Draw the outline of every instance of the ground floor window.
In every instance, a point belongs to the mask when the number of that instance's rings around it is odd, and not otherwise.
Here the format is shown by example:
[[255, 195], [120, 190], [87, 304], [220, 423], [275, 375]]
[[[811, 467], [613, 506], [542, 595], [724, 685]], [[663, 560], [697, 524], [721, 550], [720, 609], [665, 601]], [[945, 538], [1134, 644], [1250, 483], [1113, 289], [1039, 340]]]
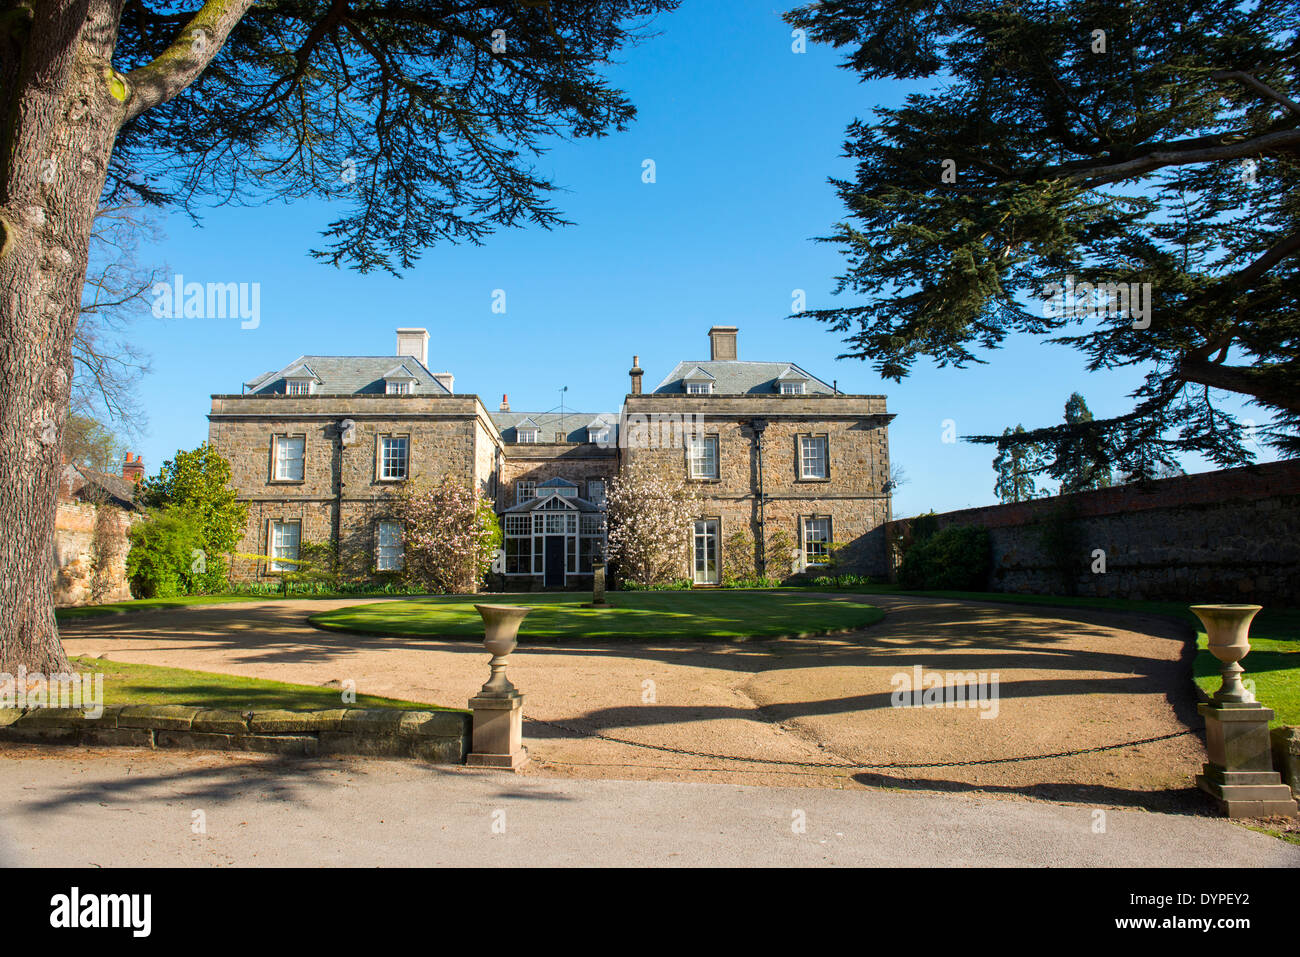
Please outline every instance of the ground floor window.
[[272, 558], [270, 565], [270, 572], [292, 572], [296, 567], [295, 563], [298, 558], [301, 534], [301, 521], [271, 521], [269, 533], [269, 553]]
[[503, 537], [506, 575], [538, 575], [559, 576], [591, 573], [593, 557], [603, 556], [605, 548], [605, 522], [602, 514], [553, 509], [536, 510], [528, 514], [504, 516]]
[[378, 571], [397, 571], [402, 569], [404, 564], [404, 552], [401, 523], [394, 521], [378, 521], [376, 527], [376, 567]]
[[831, 540], [831, 519], [827, 517], [808, 516], [803, 519], [803, 548], [805, 565], [809, 566], [825, 564], [829, 559], [829, 548]]
[[532, 551], [529, 515], [506, 515], [504, 526], [505, 574], [532, 574]]

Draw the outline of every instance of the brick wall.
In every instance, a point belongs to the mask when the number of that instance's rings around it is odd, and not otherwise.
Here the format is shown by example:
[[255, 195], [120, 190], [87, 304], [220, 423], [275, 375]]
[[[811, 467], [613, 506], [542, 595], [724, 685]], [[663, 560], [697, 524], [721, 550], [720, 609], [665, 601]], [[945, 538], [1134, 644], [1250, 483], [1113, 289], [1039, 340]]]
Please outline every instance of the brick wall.
[[[1048, 594], [1071, 588], [1080, 595], [1158, 600], [1219, 601], [1252, 601], [1263, 604], [1300, 605], [1300, 459], [1177, 477], [1053, 498], [938, 514], [938, 526], [981, 526], [990, 530], [993, 556], [992, 590]], [[1057, 508], [1072, 516], [1080, 571], [1064, 580], [1041, 543], [1042, 530]], [[1104, 552], [1105, 572], [1093, 572], [1095, 549]], [[890, 524], [890, 539], [907, 527], [908, 519]]]

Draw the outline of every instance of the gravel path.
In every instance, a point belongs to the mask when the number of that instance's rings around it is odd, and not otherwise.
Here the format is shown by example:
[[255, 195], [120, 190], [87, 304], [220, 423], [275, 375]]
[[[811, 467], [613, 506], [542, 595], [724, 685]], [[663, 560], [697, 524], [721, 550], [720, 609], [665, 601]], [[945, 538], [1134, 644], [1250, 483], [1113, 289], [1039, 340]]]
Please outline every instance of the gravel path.
[[[621, 642], [586, 646], [522, 645], [511, 660], [510, 677], [526, 695], [525, 728], [533, 775], [853, 788], [868, 786], [951, 791], [1199, 813], [1211, 811], [1190, 783], [1205, 756], [1199, 733], [1100, 753], [1041, 760], [951, 767], [869, 770], [832, 765], [976, 761], [1098, 747], [1200, 728], [1187, 663], [1187, 630], [1157, 617], [873, 595], [888, 616], [876, 626], [835, 638], [704, 644]], [[82, 620], [62, 629], [69, 653], [314, 684], [353, 679], [359, 692], [462, 706], [486, 677], [486, 654], [479, 645], [460, 642], [347, 635], [310, 628], [307, 614], [360, 602], [302, 600], [228, 604]], [[891, 676], [918, 665], [929, 671], [998, 673], [1000, 691], [996, 718], [981, 718], [979, 709], [891, 708]], [[606, 741], [584, 733], [592, 729], [655, 748]], [[760, 759], [740, 762], [664, 749]]]

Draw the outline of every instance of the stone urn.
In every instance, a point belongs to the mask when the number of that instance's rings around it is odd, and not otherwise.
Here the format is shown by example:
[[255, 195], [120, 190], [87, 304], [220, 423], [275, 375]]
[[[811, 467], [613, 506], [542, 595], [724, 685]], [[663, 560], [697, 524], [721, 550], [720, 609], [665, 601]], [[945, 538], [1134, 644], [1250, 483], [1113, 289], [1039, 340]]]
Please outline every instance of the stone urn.
[[514, 697], [518, 692], [505, 676], [508, 657], [516, 649], [518, 628], [533, 608], [520, 605], [476, 604], [475, 608], [484, 620], [485, 628], [484, 646], [492, 656], [490, 663], [491, 676], [479, 692], [479, 697]]
[[1205, 626], [1209, 650], [1222, 664], [1223, 683], [1211, 700], [1223, 703], [1255, 703], [1255, 698], [1240, 681], [1244, 670], [1239, 662], [1250, 652], [1249, 625], [1262, 606], [1251, 604], [1209, 604], [1189, 606]]

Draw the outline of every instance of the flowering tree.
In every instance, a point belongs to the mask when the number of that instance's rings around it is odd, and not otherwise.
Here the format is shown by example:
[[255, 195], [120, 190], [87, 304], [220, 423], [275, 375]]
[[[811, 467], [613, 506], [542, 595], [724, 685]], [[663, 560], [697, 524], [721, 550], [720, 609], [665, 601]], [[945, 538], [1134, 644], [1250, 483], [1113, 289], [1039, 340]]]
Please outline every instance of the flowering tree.
[[644, 586], [666, 583], [680, 577], [689, 560], [691, 522], [696, 518], [697, 501], [693, 492], [681, 477], [662, 474], [655, 470], [650, 459], [640, 458], [632, 461], [619, 477], [611, 481], [606, 500], [609, 519], [608, 545], [611, 559], [617, 561], [622, 579]]
[[403, 528], [406, 571], [408, 578], [432, 590], [445, 593], [477, 592], [501, 542], [500, 528], [492, 504], [485, 496], [448, 477], [434, 485], [423, 483], [409, 485], [398, 500], [398, 514]]

